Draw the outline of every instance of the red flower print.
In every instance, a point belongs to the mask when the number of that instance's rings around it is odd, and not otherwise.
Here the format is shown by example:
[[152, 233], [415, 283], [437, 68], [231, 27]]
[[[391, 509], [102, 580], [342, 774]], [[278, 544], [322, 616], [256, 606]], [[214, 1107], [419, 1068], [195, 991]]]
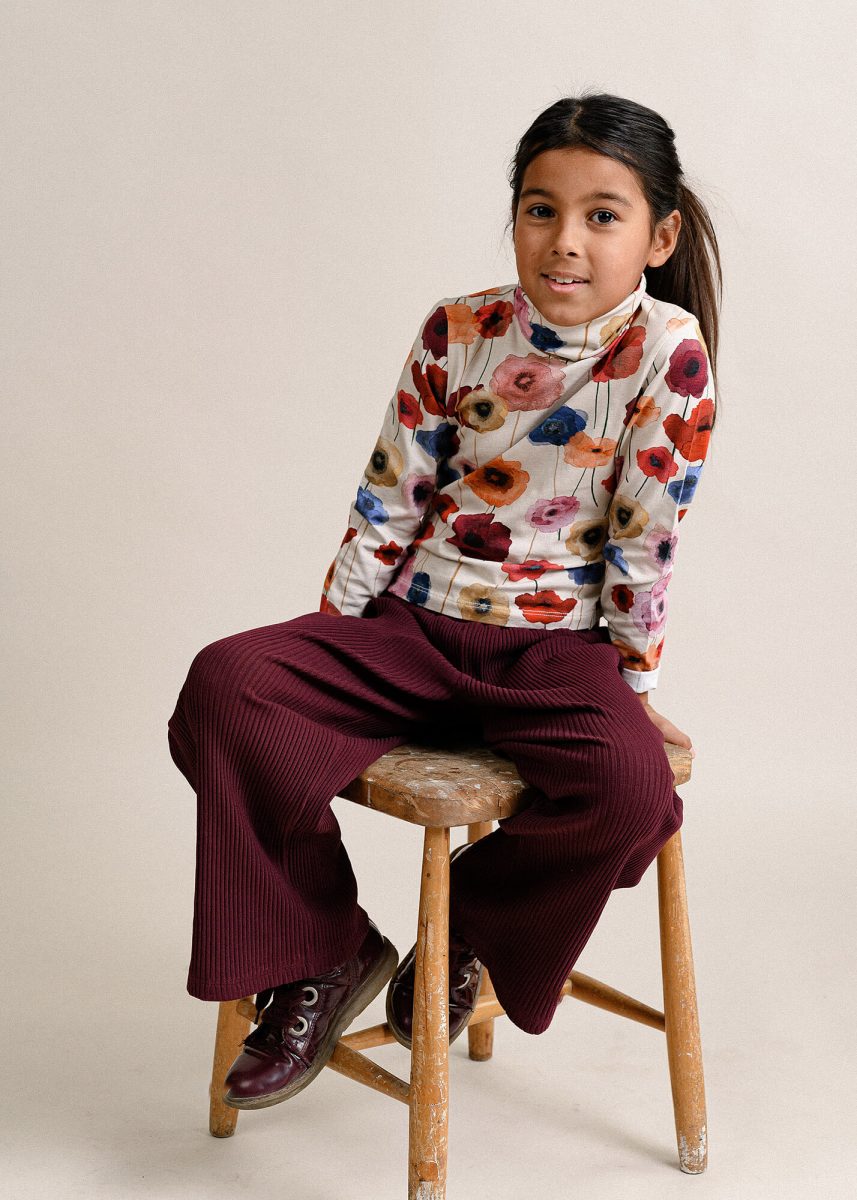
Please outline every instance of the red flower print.
[[502, 562], [507, 556], [511, 543], [511, 536], [509, 528], [500, 522], [495, 522], [490, 513], [470, 515], [461, 514], [453, 523], [454, 535], [445, 539], [461, 551], [463, 555], [480, 560]]
[[510, 580], [517, 582], [524, 578], [534, 580], [540, 578], [546, 570], [563, 570], [564, 566], [545, 560], [529, 560], [521, 563], [503, 563], [501, 569], [506, 572]]
[[576, 598], [561, 599], [557, 592], [552, 590], [543, 590], [535, 593], [519, 595], [515, 597], [515, 603], [521, 610], [522, 614], [527, 621], [531, 623], [553, 624], [564, 619], [577, 603]]
[[357, 528], [349, 526], [340, 544], [341, 546], [346, 544], [353, 538], [357, 535]]
[[704, 459], [707, 453], [711, 433], [714, 403], [711, 399], [703, 399], [694, 407], [687, 421], [675, 414], [671, 414], [666, 417], [663, 424], [664, 430], [687, 461], [696, 461]]
[[666, 446], [657, 446], [643, 450], [637, 451], [636, 457], [639, 468], [647, 477], [655, 477], [663, 484], [678, 472], [678, 464]]
[[398, 414], [400, 422], [409, 429], [413, 429], [419, 424], [423, 424], [423, 414], [422, 409], [416, 397], [403, 390], [398, 391]]
[[614, 463], [615, 463], [614, 470], [608, 478], [601, 480], [601, 484], [610, 495], [614, 494], [624, 466], [624, 455], [615, 456]]
[[598, 382], [626, 378], [632, 375], [639, 367], [647, 331], [641, 326], [633, 326], [614, 341], [605, 355], [598, 359], [592, 371], [592, 380]]
[[448, 517], [453, 513], [459, 511], [459, 507], [451, 497], [451, 496], [438, 492], [435, 497], [433, 508], [438, 514], [440, 518], [444, 523], [448, 523]]
[[448, 351], [448, 322], [445, 306], [440, 305], [427, 320], [423, 330], [423, 346], [438, 360], [447, 357]]
[[479, 335], [484, 338], [491, 338], [505, 335], [514, 314], [513, 305], [507, 301], [497, 301], [491, 304], [482, 306], [476, 310], [475, 316]]
[[673, 351], [670, 356], [670, 365], [665, 377], [667, 385], [671, 391], [686, 397], [691, 395], [697, 398], [701, 397], [708, 383], [708, 362], [707, 357], [699, 341], [695, 339], [684, 339]]
[[630, 611], [634, 603], [635, 595], [632, 589], [623, 584], [616, 584], [611, 590], [611, 598], [613, 603], [618, 610], [626, 613]]
[[403, 548], [394, 541], [391, 541], [378, 547], [374, 552], [374, 557], [378, 558], [384, 565], [394, 565], [403, 552]]
[[429, 363], [424, 374], [418, 361], [414, 360], [411, 366], [411, 371], [415, 387], [424, 404], [425, 410], [433, 415], [445, 416], [445, 398], [447, 382], [447, 371], [434, 363]]

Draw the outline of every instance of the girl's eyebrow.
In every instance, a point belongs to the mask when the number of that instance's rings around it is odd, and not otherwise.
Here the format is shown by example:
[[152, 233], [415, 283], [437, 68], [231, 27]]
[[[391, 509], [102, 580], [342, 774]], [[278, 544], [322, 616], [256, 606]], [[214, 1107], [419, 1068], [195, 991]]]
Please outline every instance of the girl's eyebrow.
[[[581, 198], [585, 203], [597, 199], [611, 200], [629, 208], [633, 207], [632, 203], [625, 197], [618, 193], [602, 191], [603, 192], [593, 192]], [[554, 198], [551, 192], [541, 188], [531, 187], [522, 192], [520, 198], [521, 200], [531, 195], [540, 195], [550, 199]]]

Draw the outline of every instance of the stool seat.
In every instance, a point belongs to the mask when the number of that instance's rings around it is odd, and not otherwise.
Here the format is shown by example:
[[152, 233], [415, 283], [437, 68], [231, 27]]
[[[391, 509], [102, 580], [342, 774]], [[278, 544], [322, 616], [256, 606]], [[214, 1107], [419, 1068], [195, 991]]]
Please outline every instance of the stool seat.
[[[451, 739], [440, 745], [412, 742], [403, 744], [386, 753], [341, 790], [339, 795], [350, 801], [424, 827], [455, 827], [502, 819], [526, 807], [536, 793], [520, 779], [513, 763], [477, 742], [454, 745]], [[690, 779], [692, 757], [689, 750], [665, 741], [664, 746], [677, 785]]]

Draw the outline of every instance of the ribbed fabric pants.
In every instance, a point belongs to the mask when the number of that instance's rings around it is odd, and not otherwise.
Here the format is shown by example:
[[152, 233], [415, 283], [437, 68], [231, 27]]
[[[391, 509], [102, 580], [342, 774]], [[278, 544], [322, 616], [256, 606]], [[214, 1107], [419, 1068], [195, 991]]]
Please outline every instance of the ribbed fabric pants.
[[466, 940], [489, 971], [499, 1000], [516, 1027], [538, 1035], [551, 1025], [560, 992], [614, 888], [635, 886], [684, 816], [661, 735], [620, 673], [620, 658], [604, 627], [582, 630], [504, 627], [445, 616], [386, 593], [372, 599], [361, 617], [314, 612], [222, 638], [202, 648], [194, 658], [167, 726], [170, 754], [197, 794], [197, 842], [193, 932], [187, 991], [204, 1001], [236, 998], [332, 969], [354, 954], [368, 930], [368, 913], [357, 903], [357, 883], [330, 803], [344, 786], [384, 753], [406, 741], [432, 740], [465, 727], [514, 764], [522, 780], [533, 787], [533, 802], [458, 856], [450, 868], [450, 927]]

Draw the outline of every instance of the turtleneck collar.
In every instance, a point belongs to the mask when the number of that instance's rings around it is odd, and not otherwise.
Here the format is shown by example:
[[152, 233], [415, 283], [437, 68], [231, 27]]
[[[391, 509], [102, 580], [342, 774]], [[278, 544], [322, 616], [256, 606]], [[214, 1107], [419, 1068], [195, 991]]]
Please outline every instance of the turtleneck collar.
[[636, 287], [612, 309], [584, 323], [570, 326], [561, 326], [547, 321], [538, 311], [518, 280], [514, 292], [513, 305], [516, 318], [524, 335], [537, 351], [550, 353], [574, 362], [590, 358], [603, 352], [604, 348], [624, 329], [637, 309], [646, 288], [646, 278], [643, 272]]

